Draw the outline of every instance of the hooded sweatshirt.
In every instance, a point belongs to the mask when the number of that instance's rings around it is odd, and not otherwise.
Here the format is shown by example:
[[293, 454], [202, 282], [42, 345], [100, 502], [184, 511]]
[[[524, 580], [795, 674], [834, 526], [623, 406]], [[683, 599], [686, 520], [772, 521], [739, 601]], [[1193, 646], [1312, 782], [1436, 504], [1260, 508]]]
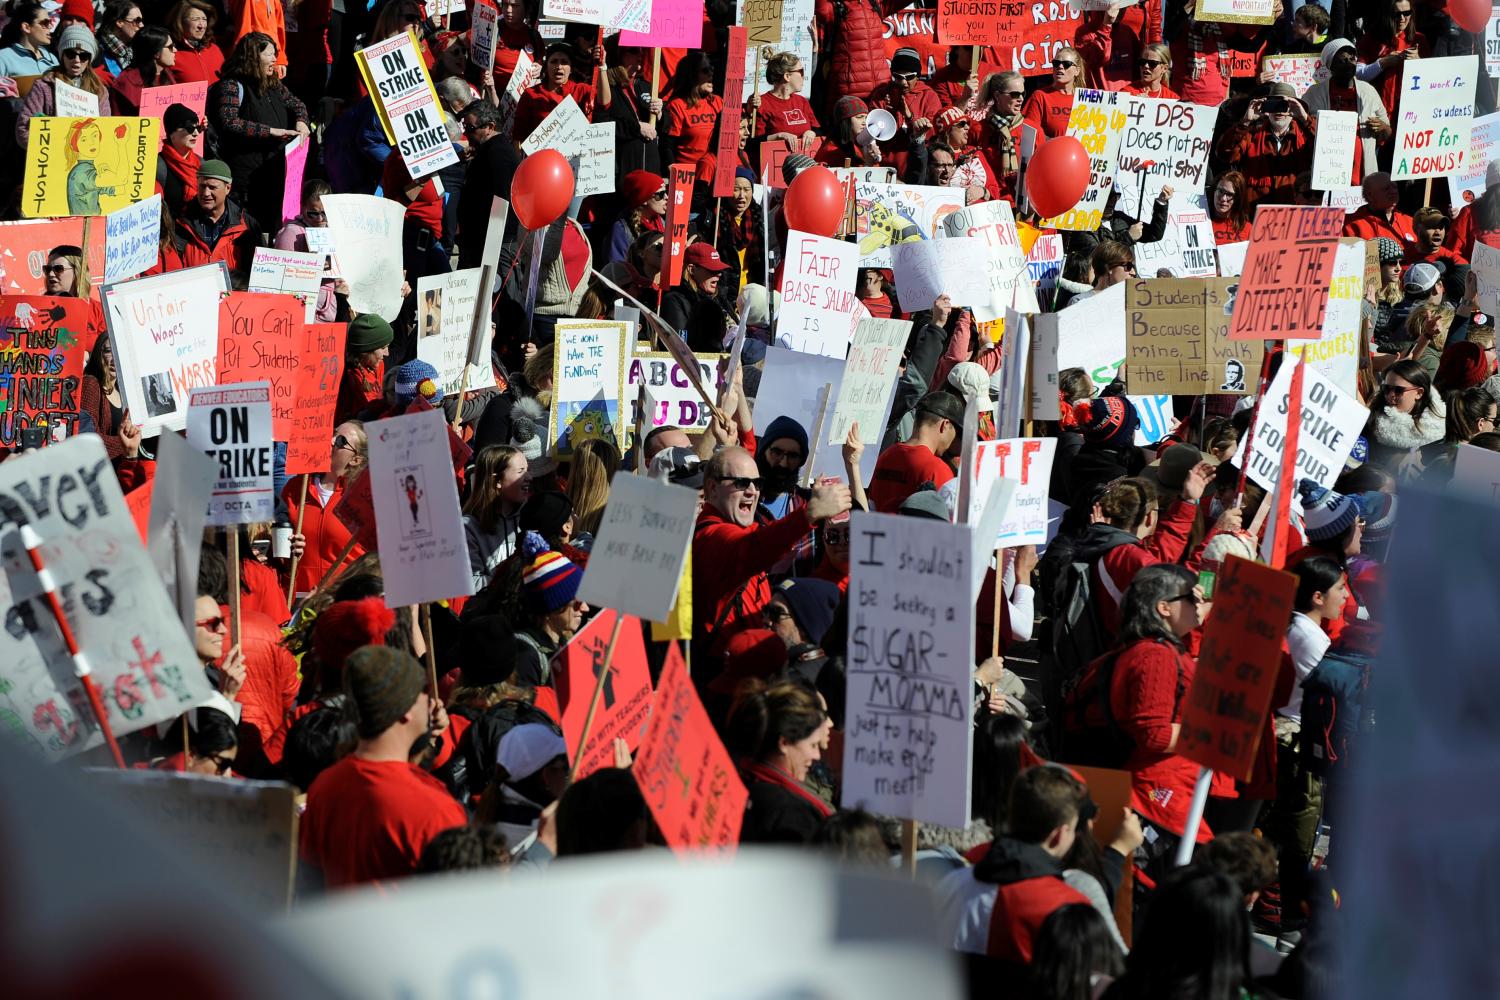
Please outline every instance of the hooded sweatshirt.
[[1034, 940], [1046, 918], [1057, 908], [1075, 903], [1089, 905], [1087, 897], [1065, 884], [1060, 863], [1040, 846], [1003, 836], [998, 836], [983, 859], [973, 868], [952, 872], [937, 886], [941, 917], [956, 950], [989, 956], [1018, 964], [1031, 962]]
[[1119, 607], [1124, 593], [1140, 569], [1161, 562], [1178, 562], [1184, 554], [1198, 509], [1197, 505], [1178, 499], [1162, 513], [1155, 531], [1142, 540], [1132, 533], [1105, 523], [1092, 524], [1086, 530], [1075, 552], [1074, 561], [1091, 563], [1095, 606], [1104, 629], [1112, 635], [1119, 630]]

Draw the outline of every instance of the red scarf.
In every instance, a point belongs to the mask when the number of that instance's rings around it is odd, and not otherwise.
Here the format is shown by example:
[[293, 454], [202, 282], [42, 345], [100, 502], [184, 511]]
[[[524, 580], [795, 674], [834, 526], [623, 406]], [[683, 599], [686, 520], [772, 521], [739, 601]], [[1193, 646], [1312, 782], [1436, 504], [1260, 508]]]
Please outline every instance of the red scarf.
[[[200, 157], [194, 152], [181, 153], [168, 142], [161, 147], [160, 155], [169, 170], [178, 177], [184, 187], [183, 204], [191, 203], [196, 198], [198, 170], [202, 162]], [[181, 206], [170, 206], [175, 210]]]
[[795, 794], [815, 807], [823, 818], [833, 815], [834, 810], [825, 801], [810, 792], [801, 784], [779, 769], [771, 766], [757, 763], [747, 763], [744, 768], [746, 773], [754, 779], [777, 785]]

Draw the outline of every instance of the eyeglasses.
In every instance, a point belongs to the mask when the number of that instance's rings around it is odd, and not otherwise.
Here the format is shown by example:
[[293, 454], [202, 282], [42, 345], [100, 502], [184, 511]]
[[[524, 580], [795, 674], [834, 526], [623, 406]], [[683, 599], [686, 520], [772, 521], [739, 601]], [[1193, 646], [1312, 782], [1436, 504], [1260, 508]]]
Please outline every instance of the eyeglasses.
[[1138, 65], [1150, 68], [1157, 68], [1166, 64], [1162, 61], [1142, 58], [1138, 60]]
[[202, 758], [213, 764], [217, 775], [222, 776], [229, 772], [235, 762], [235, 758], [226, 757], [221, 754], [213, 754]]
[[784, 608], [776, 605], [769, 605], [763, 612], [763, 616], [767, 624], [773, 626], [780, 621], [792, 617], [791, 613]]
[[1496, 424], [1496, 417], [1492, 416], [1484, 416], [1476, 419], [1476, 424], [1486, 424], [1493, 428]]
[[757, 489], [761, 486], [759, 478], [744, 476], [736, 477], [719, 476], [713, 477], [717, 482], [728, 484], [736, 491], [748, 491], [753, 488]]
[[1215, 188], [1214, 195], [1229, 198], [1234, 198], [1237, 192], [1232, 189]]
[[1073, 61], [1065, 60], [1054, 60], [1052, 64], [1054, 68], [1066, 69], [1075, 67], [1077, 63]]
[[72, 266], [68, 264], [58, 264], [54, 265], [47, 265], [42, 268], [44, 274], [55, 274], [59, 275], [69, 270], [72, 270]]
[[161, 47], [163, 51], [171, 50], [175, 51], [176, 47], [175, 43], [169, 40]]
[[219, 632], [224, 630], [226, 626], [225, 618], [222, 615], [195, 621], [195, 626], [203, 628], [208, 631], [213, 632]]
[[840, 529], [827, 529], [825, 532], [825, 539], [827, 544], [832, 545], [842, 545], [848, 543], [850, 536], [849, 529], [844, 528]]
[[324, 211], [313, 209], [309, 209], [302, 214], [309, 218], [326, 218], [326, 214]]
[[768, 459], [779, 461], [785, 460], [795, 462], [800, 464], [804, 461], [804, 457], [800, 450], [789, 451], [775, 446], [767, 447], [765, 454]]
[[1419, 391], [1418, 387], [1406, 386], [1406, 387], [1390, 384], [1386, 384], [1382, 386], [1382, 391], [1388, 394], [1393, 393], [1399, 395], [1403, 395], [1408, 392], [1412, 392]]

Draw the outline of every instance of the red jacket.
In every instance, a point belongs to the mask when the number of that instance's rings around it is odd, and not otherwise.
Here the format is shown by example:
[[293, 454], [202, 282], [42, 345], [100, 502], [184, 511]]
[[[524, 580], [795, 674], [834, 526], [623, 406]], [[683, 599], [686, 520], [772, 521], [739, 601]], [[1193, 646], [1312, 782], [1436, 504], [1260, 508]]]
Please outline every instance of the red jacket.
[[245, 611], [253, 611], [264, 615], [278, 625], [290, 620], [290, 609], [286, 599], [285, 585], [274, 568], [242, 553], [241, 567], [242, 581], [241, 608]]
[[[1101, 623], [1111, 635], [1119, 630], [1119, 600], [1139, 570], [1147, 566], [1163, 562], [1175, 563], [1182, 559], [1199, 507], [1179, 499], [1173, 501], [1161, 518], [1155, 531], [1137, 544], [1116, 545], [1103, 554], [1093, 565], [1093, 584]], [[1088, 544], [1090, 538], [1086, 534], [1084, 544]]]
[[1411, 216], [1396, 210], [1389, 221], [1368, 205], [1364, 205], [1346, 218], [1342, 235], [1368, 240], [1384, 237], [1399, 242], [1409, 255], [1415, 247], [1414, 223]]
[[1039, 846], [999, 836], [973, 871], [974, 882], [995, 885], [995, 898], [990, 920], [986, 953], [992, 957], [1015, 963], [1029, 963], [1032, 958], [1034, 941], [1049, 915], [1062, 906], [1081, 903], [1088, 905], [1086, 897], [1062, 881], [1060, 864]]
[[[297, 566], [295, 589], [299, 595], [310, 591], [322, 578], [351, 537], [350, 532], [333, 512], [343, 496], [344, 483], [339, 480], [326, 504], [323, 503], [315, 485], [309, 484], [306, 510], [302, 516], [301, 529], [306, 539], [306, 549]], [[299, 511], [298, 502], [303, 476], [291, 477], [283, 489], [283, 496], [288, 506], [289, 521], [295, 526], [298, 522]], [[362, 547], [356, 544], [345, 561], [345, 566], [364, 554]]]
[[1478, 230], [1475, 225], [1473, 215], [1473, 205], [1469, 204], [1462, 208], [1450, 227], [1444, 245], [1448, 249], [1452, 250], [1467, 260], [1473, 258], [1473, 248], [1476, 241], [1492, 247], [1500, 248], [1500, 230]]
[[1161, 0], [1147, 0], [1143, 4], [1125, 7], [1111, 25], [1104, 11], [1085, 12], [1075, 35], [1074, 45], [1084, 60], [1086, 86], [1096, 89], [1120, 89], [1134, 79], [1136, 58], [1145, 44], [1162, 41]]
[[1247, 182], [1247, 198], [1252, 204], [1262, 201], [1278, 204], [1294, 203], [1295, 182], [1298, 175], [1311, 170], [1315, 139], [1315, 118], [1302, 125], [1294, 119], [1282, 143], [1276, 144], [1268, 127], [1250, 127], [1241, 122], [1234, 125], [1219, 140], [1218, 152], [1231, 168], [1243, 172]]
[[736, 631], [758, 624], [758, 616], [770, 601], [771, 591], [767, 573], [813, 528], [804, 508], [776, 521], [743, 527], [725, 519], [717, 510], [705, 503], [697, 519], [693, 542], [694, 634], [713, 633], [720, 637], [714, 644], [722, 650], [723, 640]]
[[217, 239], [210, 243], [201, 227], [204, 220], [199, 209], [194, 205], [181, 217], [177, 219], [173, 235], [162, 255], [163, 271], [175, 271], [223, 261], [231, 272], [249, 273], [253, 259], [254, 249], [259, 241], [258, 234], [252, 232], [246, 223], [241, 208], [232, 200], [227, 200], [222, 220], [225, 226]]
[[[288, 715], [294, 705], [299, 686], [298, 664], [290, 650], [281, 644], [282, 634], [278, 625], [272, 618], [243, 606], [240, 627], [240, 643], [247, 670], [246, 681], [235, 699], [242, 705], [240, 753], [250, 759], [248, 741], [258, 742], [260, 754], [272, 766], [279, 765], [289, 724]], [[247, 774], [256, 773], [241, 765]]]
[[821, 38], [820, 50], [829, 68], [829, 107], [845, 95], [865, 97], [890, 78], [889, 64], [884, 47], [884, 18], [906, 7], [910, 0], [816, 0], [814, 10]]
[[[912, 132], [907, 128], [910, 121], [926, 118], [930, 124], [944, 108], [938, 93], [918, 79], [910, 92], [902, 94], [894, 82], [888, 82], [875, 89], [869, 96], [869, 107], [888, 110], [896, 119], [899, 129], [894, 137], [882, 145], [882, 163], [896, 168], [898, 179], [904, 177], [910, 153]], [[920, 135], [930, 141], [935, 134], [935, 128], [931, 124]]]

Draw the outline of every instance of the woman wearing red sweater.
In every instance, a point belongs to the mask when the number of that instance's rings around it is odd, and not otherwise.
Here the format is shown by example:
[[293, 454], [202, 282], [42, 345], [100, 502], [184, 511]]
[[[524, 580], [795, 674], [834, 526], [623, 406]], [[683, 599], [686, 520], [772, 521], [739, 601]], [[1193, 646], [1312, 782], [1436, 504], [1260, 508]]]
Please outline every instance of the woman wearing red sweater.
[[1053, 58], [1053, 82], [1032, 94], [1027, 100], [1023, 109], [1023, 120], [1038, 129], [1046, 139], [1055, 138], [1066, 134], [1073, 103], [1073, 95], [1083, 71], [1082, 57], [1075, 48], [1065, 47], [1057, 50]]
[[[586, 119], [593, 121], [596, 104], [596, 90], [592, 84], [572, 80], [574, 48], [569, 42], [555, 42], [547, 47], [541, 83], [524, 91], [517, 103], [513, 131], [515, 141], [521, 143], [568, 97], [572, 96]], [[611, 103], [611, 90], [608, 73], [598, 75], [598, 107], [607, 108]], [[604, 65], [605, 55], [601, 45], [594, 50], [594, 57], [597, 65]]]
[[176, 46], [176, 59], [173, 70], [179, 82], [216, 82], [225, 60], [224, 52], [215, 41], [214, 31], [217, 20], [217, 11], [205, 0], [180, 0], [166, 15], [165, 24]]
[[1247, 196], [1247, 183], [1244, 175], [1237, 171], [1227, 171], [1219, 176], [1209, 196], [1209, 212], [1213, 227], [1217, 246], [1248, 241], [1250, 232], [1250, 208]]
[[1381, 71], [1374, 79], [1368, 80], [1377, 90], [1392, 122], [1396, 121], [1399, 108], [1401, 85], [1406, 60], [1419, 57], [1419, 51], [1427, 47], [1426, 38], [1416, 31], [1413, 10], [1414, 0], [1386, 0], [1376, 5], [1377, 11], [1365, 19], [1366, 31], [1356, 46], [1359, 62], [1368, 65], [1379, 63]]
[[1136, 60], [1136, 70], [1131, 83], [1120, 88], [1124, 93], [1168, 100], [1177, 100], [1180, 96], [1167, 85], [1171, 71], [1171, 48], [1165, 44], [1158, 42], [1143, 46]]

